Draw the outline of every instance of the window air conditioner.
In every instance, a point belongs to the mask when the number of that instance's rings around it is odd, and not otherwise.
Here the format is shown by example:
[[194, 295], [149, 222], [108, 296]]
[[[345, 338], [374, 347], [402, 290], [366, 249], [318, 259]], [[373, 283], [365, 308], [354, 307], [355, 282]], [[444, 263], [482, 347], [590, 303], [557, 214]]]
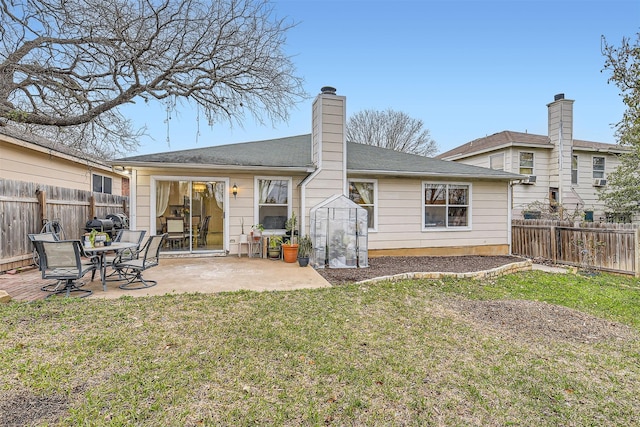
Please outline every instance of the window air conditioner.
[[532, 175], [531, 175], [522, 181], [522, 184], [531, 185], [535, 183], [537, 178], [536, 176]]
[[594, 179], [593, 185], [597, 187], [606, 186], [607, 182], [607, 180], [602, 178], [596, 178], [598, 179]]

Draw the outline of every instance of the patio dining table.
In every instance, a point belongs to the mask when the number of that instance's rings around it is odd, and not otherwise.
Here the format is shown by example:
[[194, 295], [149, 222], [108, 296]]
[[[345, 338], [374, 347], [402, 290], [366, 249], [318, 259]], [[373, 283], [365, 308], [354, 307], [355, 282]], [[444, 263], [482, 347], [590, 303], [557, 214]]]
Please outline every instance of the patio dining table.
[[99, 255], [100, 263], [99, 267], [100, 269], [100, 275], [104, 292], [107, 291], [106, 282], [106, 267], [107, 269], [106, 260], [106, 252], [117, 252], [126, 249], [130, 249], [139, 246], [135, 243], [129, 242], [112, 242], [111, 245], [100, 246], [94, 247], [89, 247], [85, 246], [84, 250], [87, 254], [94, 255]]

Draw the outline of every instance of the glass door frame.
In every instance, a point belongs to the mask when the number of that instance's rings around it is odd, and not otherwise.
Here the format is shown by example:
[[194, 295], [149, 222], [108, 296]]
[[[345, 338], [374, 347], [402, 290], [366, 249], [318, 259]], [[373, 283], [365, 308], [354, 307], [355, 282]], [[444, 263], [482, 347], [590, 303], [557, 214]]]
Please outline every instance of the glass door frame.
[[223, 206], [223, 245], [222, 249], [195, 249], [191, 248], [191, 242], [189, 249], [183, 252], [188, 254], [193, 253], [229, 253], [229, 224], [228, 220], [229, 216], [229, 177], [210, 176], [174, 175], [152, 175], [150, 178], [150, 222], [149, 226], [151, 231], [151, 235], [157, 234], [156, 223], [156, 207], [157, 181], [189, 181], [189, 198], [191, 202], [193, 191], [193, 182], [207, 182], [212, 181], [219, 182], [223, 182], [225, 186]]

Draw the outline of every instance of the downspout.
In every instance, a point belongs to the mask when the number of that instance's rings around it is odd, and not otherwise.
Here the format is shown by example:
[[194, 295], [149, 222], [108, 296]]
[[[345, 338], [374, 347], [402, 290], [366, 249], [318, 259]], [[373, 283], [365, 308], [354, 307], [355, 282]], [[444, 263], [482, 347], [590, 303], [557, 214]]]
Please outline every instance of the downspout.
[[[132, 168], [131, 173], [129, 197], [129, 209], [130, 213], [129, 224], [130, 229], [134, 230], [138, 229], [137, 224], [137, 169]], [[151, 230], [151, 222], [149, 225], [149, 230]]]
[[508, 194], [508, 210], [507, 208], [508, 216], [507, 230], [508, 246], [508, 254], [513, 256], [512, 249], [512, 212], [513, 188], [515, 181], [509, 181], [508, 186], [509, 189]]
[[299, 185], [300, 187], [300, 209], [301, 211], [299, 216], [300, 220], [300, 233], [304, 235], [306, 230], [306, 187], [308, 183], [312, 180], [320, 173], [321, 169], [319, 166], [316, 170], [303, 179]]

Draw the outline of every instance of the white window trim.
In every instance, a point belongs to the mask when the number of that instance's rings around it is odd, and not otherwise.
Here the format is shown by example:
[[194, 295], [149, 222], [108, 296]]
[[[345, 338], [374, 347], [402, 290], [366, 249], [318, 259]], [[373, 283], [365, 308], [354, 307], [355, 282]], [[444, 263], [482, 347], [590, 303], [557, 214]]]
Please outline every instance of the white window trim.
[[[430, 232], [434, 231], [438, 232], [445, 231], [449, 232], [466, 231], [472, 230], [472, 184], [468, 182], [449, 182], [427, 181], [423, 181], [421, 185], [421, 220], [420, 218], [422, 231], [426, 232]], [[425, 215], [425, 186], [426, 184], [446, 185], [447, 187], [453, 185], [463, 185], [467, 186], [469, 190], [467, 207], [468, 211], [468, 224], [464, 227], [451, 227], [447, 226], [443, 227], [425, 227], [424, 221]], [[448, 199], [445, 207], [448, 208]]]
[[[224, 235], [222, 251], [217, 250], [209, 252], [229, 252], [229, 203], [229, 194], [231, 189], [228, 177], [205, 176], [177, 175], [150, 175], [150, 205], [149, 228], [151, 235], [157, 234], [156, 223], [156, 181], [209, 181], [224, 182], [225, 188], [223, 218], [223, 231]], [[196, 254], [196, 251], [191, 252]]]
[[259, 224], [259, 180], [279, 180], [288, 181], [287, 190], [287, 219], [291, 218], [292, 213], [293, 209], [292, 202], [293, 204], [293, 192], [292, 185], [293, 181], [292, 177], [282, 176], [254, 176], [254, 224]]
[[[572, 153], [571, 158], [571, 185], [578, 186], [580, 181], [579, 177], [580, 163], [579, 165], [580, 158], [578, 154]], [[576, 182], [573, 182], [573, 171], [575, 170], [576, 172]], [[577, 169], [573, 169], [573, 160], [575, 156], [576, 162], [576, 168]]]
[[521, 154], [524, 153], [529, 153], [533, 155], [532, 164], [533, 162], [531, 169], [532, 169], [532, 173], [528, 175], [536, 176], [536, 171], [535, 166], [536, 162], [535, 160], [536, 156], [534, 151], [518, 151], [518, 169], [517, 173], [520, 173], [520, 169], [522, 168], [521, 161]]
[[351, 178], [347, 178], [348, 184], [352, 182], [367, 183], [372, 183], [374, 191], [374, 198], [373, 209], [374, 217], [373, 228], [368, 228], [368, 232], [377, 232], [378, 226], [378, 179], [367, 179]]
[[[606, 165], [607, 163], [606, 156], [598, 155], [594, 155], [591, 160], [591, 164], [592, 178], [595, 179], [606, 179]], [[594, 174], [596, 171], [594, 168], [594, 163], [593, 163], [595, 158], [602, 158], [603, 160], [603, 165], [604, 167], [602, 171], [601, 171], [603, 176], [601, 177], [595, 177]]]

